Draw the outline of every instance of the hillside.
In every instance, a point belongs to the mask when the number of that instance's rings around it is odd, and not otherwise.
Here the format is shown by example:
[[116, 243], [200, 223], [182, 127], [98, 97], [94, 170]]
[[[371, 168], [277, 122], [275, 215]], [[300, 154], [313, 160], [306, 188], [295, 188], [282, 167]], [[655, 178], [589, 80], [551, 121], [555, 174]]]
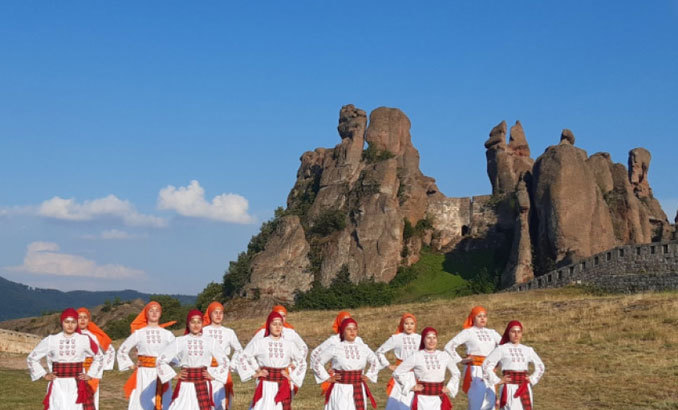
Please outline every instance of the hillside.
[[[37, 288], [14, 282], [0, 277], [0, 316], [0, 321], [24, 317], [37, 316], [50, 312], [59, 311], [67, 307], [76, 307], [81, 306], [92, 307], [104, 304], [107, 300], [112, 301], [117, 298], [122, 301], [141, 299], [147, 301], [151, 295], [131, 290], [109, 291], [75, 291], [63, 292], [58, 290]], [[197, 297], [189, 295], [171, 295], [185, 304], [194, 304]]]
[[[430, 325], [438, 329], [440, 342], [445, 343], [461, 329], [461, 324], [472, 306], [479, 304], [489, 309], [489, 326], [501, 332], [509, 320], [518, 318], [525, 326], [524, 343], [535, 348], [546, 365], [546, 373], [535, 389], [535, 405], [541, 409], [678, 409], [678, 394], [675, 388], [678, 341], [678, 293], [672, 292], [635, 294], [631, 295], [591, 293], [581, 288], [557, 289], [467, 296], [451, 299], [351, 310], [359, 325], [360, 336], [375, 350], [394, 330], [401, 314], [406, 311], [414, 313], [418, 319], [418, 330]], [[0, 392], [4, 404], [16, 410], [37, 408], [44, 395], [45, 381], [30, 383], [25, 366], [25, 356], [0, 356]], [[311, 348], [316, 346], [329, 335], [335, 311], [290, 312], [289, 320]], [[102, 388], [102, 410], [126, 408], [120, 389], [130, 373], [106, 372]], [[322, 407], [322, 398], [309, 370], [304, 384], [295, 398], [294, 405], [295, 410], [314, 410]], [[244, 345], [265, 317], [234, 320], [227, 316], [227, 321], [235, 330]], [[234, 376], [236, 399], [234, 409], [246, 408], [253, 395], [254, 383], [242, 383]], [[384, 369], [379, 375], [379, 384], [370, 386], [381, 409], [386, 401], [385, 389], [390, 373]], [[456, 409], [466, 408], [466, 397], [461, 392], [453, 401]]]

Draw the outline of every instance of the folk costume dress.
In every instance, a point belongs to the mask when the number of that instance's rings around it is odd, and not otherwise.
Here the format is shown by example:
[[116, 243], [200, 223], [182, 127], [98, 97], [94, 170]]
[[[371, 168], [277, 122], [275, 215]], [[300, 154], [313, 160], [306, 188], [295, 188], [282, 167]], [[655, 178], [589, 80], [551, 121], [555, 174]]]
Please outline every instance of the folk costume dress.
[[[101, 378], [103, 370], [103, 356], [97, 345], [89, 336], [76, 332], [68, 335], [63, 332], [45, 337], [26, 358], [32, 382], [36, 381], [48, 373], [40, 363], [41, 358], [46, 358], [49, 372], [55, 374], [57, 378], [49, 382], [43, 404], [45, 410], [94, 410], [93, 392], [86, 381], [77, 379], [79, 375], [84, 373], [83, 363], [87, 357], [93, 357], [92, 364], [86, 374], [91, 377], [97, 379]], [[77, 312], [72, 308], [64, 311], [61, 316], [62, 322], [66, 318], [72, 317], [77, 321]]]
[[[281, 336], [276, 338], [266, 332], [263, 338], [253, 338], [238, 357], [238, 371], [242, 381], [245, 382], [252, 378], [260, 369], [268, 370], [268, 376], [258, 378], [253, 399], [250, 408], [254, 410], [288, 410], [292, 408], [291, 404], [294, 388], [302, 386], [307, 368], [304, 353], [298, 348], [296, 344]], [[274, 319], [282, 317], [278, 313], [274, 312], [268, 316], [266, 330]], [[291, 381], [282, 375], [282, 371], [288, 371]]]
[[[485, 380], [489, 385], [494, 386], [502, 380], [494, 373], [494, 366], [499, 365], [504, 375], [510, 375], [512, 379], [510, 383], [502, 384], [498, 393], [499, 397], [501, 410], [531, 410], [534, 403], [533, 399], [532, 386], [536, 385], [544, 374], [545, 367], [542, 361], [532, 348], [521, 344], [510, 343], [508, 333], [513, 326], [523, 326], [517, 321], [511, 321], [505, 332], [500, 345], [489, 354], [482, 365]], [[528, 376], [528, 365], [531, 361], [534, 366], [534, 372]]]
[[[96, 343], [103, 355], [103, 371], [113, 370], [115, 359], [115, 351], [110, 338], [105, 332], [92, 322], [91, 314], [87, 308], [82, 307], [77, 309], [78, 314], [84, 313], [88, 315], [89, 321], [87, 328], [80, 330], [82, 334], [88, 335]], [[94, 403], [97, 410], [99, 409], [99, 391], [100, 379], [91, 379], [88, 382], [94, 392]], [[93, 357], [89, 357], [85, 358], [84, 367], [87, 372], [93, 362]]]
[[498, 346], [502, 336], [492, 329], [478, 327], [473, 325], [473, 318], [485, 309], [481, 307], [475, 307], [463, 325], [464, 329], [445, 345], [445, 351], [454, 357], [459, 357], [455, 349], [464, 344], [467, 355], [474, 361], [465, 365], [463, 375], [462, 390], [468, 395], [468, 410], [493, 410], [495, 405], [495, 392], [493, 386], [487, 384], [483, 378], [482, 364], [486, 357]]
[[[236, 366], [238, 357], [243, 350], [235, 332], [231, 329], [224, 326], [212, 324], [210, 317], [211, 311], [219, 306], [223, 311], [223, 306], [217, 302], [213, 302], [208, 308], [203, 319], [203, 334], [211, 337], [216, 340], [224, 351], [226, 355], [230, 357], [232, 350], [233, 354], [230, 361], [230, 369], [226, 383], [222, 383], [217, 380], [211, 381], [212, 386], [213, 400], [215, 404], [215, 410], [225, 410], [230, 409], [234, 394], [231, 372], [236, 370]], [[217, 367], [218, 363], [215, 358], [211, 363], [211, 367]]]
[[[422, 331], [422, 339], [419, 350], [398, 366], [394, 372], [394, 378], [404, 392], [412, 392], [414, 395], [411, 408], [418, 410], [451, 410], [452, 406], [450, 399], [456, 396], [458, 390], [459, 378], [460, 373], [456, 365], [458, 361], [446, 352], [438, 350], [430, 351], [425, 350], [424, 343], [425, 335], [431, 332], [438, 333], [432, 328], [427, 328]], [[422, 391], [413, 392], [416, 383], [425, 387]], [[450, 372], [451, 376], [447, 384], [444, 383], [446, 370]], [[449, 390], [449, 396], [443, 392], [443, 386]], [[414, 373], [414, 383], [409, 376]]]
[[[302, 353], [305, 361], [308, 354], [308, 347], [301, 337], [294, 329], [294, 327], [283, 319], [283, 323], [282, 338], [293, 342]], [[264, 338], [268, 331], [265, 325], [258, 329], [254, 336], [252, 340]], [[279, 305], [273, 307], [272, 311], [280, 313], [287, 315], [286, 307]]]
[[[214, 406], [211, 381], [203, 376], [204, 369], [223, 386], [227, 382], [229, 371], [229, 359], [220, 344], [215, 339], [203, 333], [195, 335], [190, 333], [188, 323], [195, 312], [202, 321], [202, 312], [192, 309], [187, 320], [187, 327], [185, 335], [177, 338], [165, 347], [157, 360], [157, 370], [161, 383], [169, 383], [177, 374], [169, 364], [173, 362], [188, 374], [186, 378], [179, 380], [175, 386], [169, 410], [212, 410]], [[216, 367], [211, 366], [213, 359], [218, 363]]]
[[129, 400], [128, 410], [165, 410], [169, 407], [172, 396], [171, 383], [159, 383], [157, 367], [157, 358], [168, 345], [176, 339], [173, 333], [163, 328], [171, 325], [176, 322], [170, 322], [157, 326], [147, 326], [146, 312], [153, 306], [160, 306], [155, 302], [150, 302], [131, 324], [133, 333], [120, 345], [117, 355], [119, 371], [129, 370], [135, 363], [129, 357], [130, 351], [136, 347], [139, 365], [129, 378], [124, 387], [125, 393]]
[[[339, 381], [332, 383], [325, 396], [325, 410], [366, 410], [370, 406], [376, 409], [376, 403], [367, 385], [361, 378], [363, 374], [373, 383], [377, 383], [378, 373], [380, 368], [376, 354], [366, 344], [355, 341], [351, 342], [343, 340], [338, 343], [322, 351], [313, 368], [314, 373], [317, 381], [326, 381], [331, 377], [325, 368], [326, 363], [331, 362], [331, 367], [338, 376], [342, 377]], [[351, 323], [356, 323], [351, 317], [342, 322], [341, 335], [346, 326]], [[369, 364], [369, 368], [365, 373], [364, 370]]]
[[[311, 352], [309, 362], [309, 367], [313, 369], [322, 352], [326, 349], [338, 344], [341, 342], [341, 338], [339, 334], [339, 329], [342, 321], [350, 317], [350, 313], [345, 311], [338, 312], [338, 314], [333, 323], [332, 328], [335, 334], [329, 337], [314, 349]], [[321, 381], [315, 375], [316, 383], [322, 383], [321, 385], [322, 395], [324, 396], [327, 390], [330, 386], [330, 383]], [[360, 336], [356, 337], [356, 342], [360, 343], [364, 343]]]
[[[414, 319], [416, 324], [416, 318], [411, 314], [404, 314], [401, 318], [400, 323], [395, 334], [389, 337], [375, 352], [379, 360], [381, 368], [387, 368], [390, 364], [385, 354], [392, 349], [396, 359], [396, 365], [400, 364], [405, 360], [418, 351], [421, 340], [421, 336], [415, 333], [409, 334], [404, 333], [403, 325], [405, 320], [409, 318]], [[409, 409], [415, 392], [407, 392], [403, 391], [398, 383], [397, 384], [392, 376], [387, 385], [387, 393], [389, 396], [386, 406], [386, 410]], [[414, 375], [410, 373], [411, 382], [414, 382]]]

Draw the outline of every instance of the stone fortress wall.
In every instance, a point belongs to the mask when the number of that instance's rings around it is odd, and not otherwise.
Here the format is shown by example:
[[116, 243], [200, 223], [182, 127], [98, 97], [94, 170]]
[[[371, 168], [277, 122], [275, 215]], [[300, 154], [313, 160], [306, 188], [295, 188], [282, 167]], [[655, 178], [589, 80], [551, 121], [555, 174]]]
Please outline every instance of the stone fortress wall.
[[622, 292], [652, 291], [678, 289], [678, 240], [667, 241], [644, 244], [636, 244], [619, 246], [559, 268], [524, 283], [516, 284], [505, 291], [524, 291], [532, 289], [561, 287], [572, 284], [590, 285], [607, 291]]
[[41, 340], [39, 336], [33, 334], [25, 333], [2, 329], [0, 329], [0, 352], [7, 353], [25, 354], [30, 353]]

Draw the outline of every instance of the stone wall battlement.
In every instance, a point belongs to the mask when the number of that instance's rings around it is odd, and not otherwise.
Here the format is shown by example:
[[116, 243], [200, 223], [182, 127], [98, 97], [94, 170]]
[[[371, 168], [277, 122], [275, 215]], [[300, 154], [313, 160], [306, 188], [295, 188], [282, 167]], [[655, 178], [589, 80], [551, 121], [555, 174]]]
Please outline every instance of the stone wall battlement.
[[678, 289], [678, 240], [670, 241], [619, 246], [559, 268], [537, 277], [527, 282], [518, 284], [506, 289], [506, 291], [524, 291], [532, 289], [561, 287], [572, 284], [579, 284], [592, 285], [610, 291], [627, 292]]

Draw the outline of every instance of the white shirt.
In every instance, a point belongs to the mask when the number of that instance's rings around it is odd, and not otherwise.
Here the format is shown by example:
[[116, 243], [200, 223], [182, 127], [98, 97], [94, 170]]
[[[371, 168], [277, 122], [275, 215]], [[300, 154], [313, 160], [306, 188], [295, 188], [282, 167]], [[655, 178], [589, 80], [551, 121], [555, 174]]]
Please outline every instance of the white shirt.
[[[308, 347], [300, 336], [294, 329], [283, 327], [282, 332], [282, 338], [290, 341], [294, 343], [302, 354], [305, 362], [308, 352]], [[252, 339], [260, 339], [264, 338], [265, 333], [265, 329], [261, 329], [256, 332]]]
[[240, 377], [243, 382], [249, 380], [261, 367], [282, 368], [288, 368], [293, 363], [295, 367], [290, 374], [293, 383], [298, 387], [302, 385], [307, 368], [304, 355], [293, 342], [282, 337], [275, 339], [271, 335], [261, 338], [253, 338], [240, 355], [237, 364]]
[[377, 383], [378, 372], [380, 369], [377, 356], [372, 351], [369, 346], [363, 343], [343, 341], [326, 349], [321, 353], [312, 370], [316, 376], [316, 380], [320, 382], [327, 380], [330, 376], [325, 368], [325, 364], [330, 361], [332, 369], [339, 370], [352, 371], [363, 370], [369, 364], [369, 369], [364, 373], [373, 383]]
[[37, 380], [48, 373], [39, 362], [43, 357], [47, 357], [47, 362], [50, 373], [52, 369], [53, 362], [66, 363], [74, 363], [83, 362], [86, 357], [93, 357], [93, 361], [89, 371], [87, 373], [90, 377], [100, 379], [103, 372], [103, 354], [99, 348], [96, 355], [90, 346], [90, 338], [86, 335], [75, 333], [69, 335], [62, 332], [55, 335], [50, 335], [43, 339], [27, 357], [27, 362], [32, 381]]
[[130, 350], [136, 346], [137, 351], [137, 355], [156, 357], [160, 355], [163, 350], [167, 345], [175, 340], [175, 336], [169, 331], [160, 327], [149, 327], [147, 326], [132, 333], [122, 344], [119, 348], [117, 356], [118, 362], [118, 367], [120, 371], [124, 371], [132, 367], [134, 363], [129, 356]]
[[395, 357], [400, 360], [403, 361], [419, 350], [419, 347], [421, 339], [421, 335], [414, 333], [408, 335], [403, 332], [394, 334], [387, 339], [375, 352], [379, 359], [380, 364], [383, 368], [389, 366], [389, 362], [385, 355], [386, 352], [393, 350]]
[[[203, 334], [195, 335], [189, 334], [176, 338], [166, 346], [158, 357], [156, 365], [161, 382], [165, 383], [172, 379], [177, 373], [168, 365], [175, 359], [178, 366], [184, 368], [193, 368], [206, 367], [210, 375], [222, 383], [226, 383], [228, 376], [229, 360], [224, 350], [215, 339]], [[210, 367], [213, 356], [217, 361], [219, 366], [214, 368]]]
[[215, 339], [224, 351], [227, 356], [231, 356], [231, 349], [234, 352], [230, 364], [232, 370], [235, 370], [238, 356], [243, 350], [235, 332], [231, 329], [220, 325], [211, 324], [203, 328], [203, 334], [212, 338]]
[[[424, 350], [419, 350], [412, 355], [397, 367], [393, 374], [394, 379], [399, 383], [404, 391], [409, 392], [415, 385], [417, 381], [421, 382], [436, 383], [444, 382], [446, 369], [450, 371], [451, 377], [446, 386], [450, 391], [450, 397], [456, 396], [458, 389], [460, 373], [456, 365], [459, 362], [446, 352], [438, 350], [431, 352]], [[416, 381], [413, 381], [407, 376], [410, 371], [414, 371]]]
[[534, 365], [534, 371], [529, 377], [529, 381], [531, 385], [536, 385], [542, 376], [545, 370], [545, 366], [539, 357], [532, 348], [521, 344], [517, 345], [510, 342], [500, 345], [487, 356], [482, 366], [483, 372], [483, 376], [489, 386], [493, 386], [502, 381], [493, 370], [498, 363], [501, 367], [502, 371], [507, 371], [505, 370], [524, 372], [528, 371], [528, 363], [532, 362]]
[[[103, 370], [112, 370], [114, 366], [115, 358], [115, 349], [111, 343], [106, 351], [102, 351], [103, 355]], [[101, 346], [98, 340], [95, 335], [86, 329], [81, 329], [81, 333], [90, 336], [101, 350]]]
[[[341, 341], [340, 334], [335, 334], [329, 337], [313, 350], [310, 355], [309, 366], [312, 370], [313, 369], [322, 352], [326, 349], [332, 346], [339, 344]], [[355, 342], [364, 344], [363, 340], [357, 335]], [[322, 382], [322, 380], [318, 380], [316, 375], [316, 383]]]
[[501, 335], [493, 329], [481, 328], [474, 326], [463, 330], [447, 343], [444, 350], [453, 357], [459, 357], [456, 351], [457, 347], [461, 345], [465, 345], [467, 355], [484, 356], [488, 355], [498, 346], [501, 339]]

